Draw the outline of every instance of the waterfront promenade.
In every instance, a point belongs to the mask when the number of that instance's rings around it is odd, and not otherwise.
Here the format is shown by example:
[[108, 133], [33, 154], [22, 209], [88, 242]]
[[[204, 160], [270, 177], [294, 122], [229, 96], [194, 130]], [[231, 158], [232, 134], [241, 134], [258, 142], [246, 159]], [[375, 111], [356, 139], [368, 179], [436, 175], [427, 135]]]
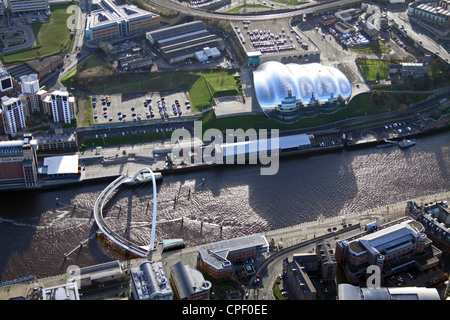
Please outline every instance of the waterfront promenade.
[[[342, 224], [346, 224], [348, 229], [352, 229], [356, 226], [363, 230], [365, 224], [373, 221], [377, 221], [381, 224], [397, 219], [405, 215], [406, 201], [412, 200], [419, 204], [446, 200], [450, 200], [450, 191], [440, 193], [421, 197], [413, 199], [405, 199], [405, 201], [367, 210], [360, 212], [350, 213], [344, 216], [339, 216], [323, 219], [320, 218], [316, 220], [284, 228], [273, 230], [269, 230], [262, 233], [270, 243], [272, 237], [277, 244], [282, 242], [284, 250], [296, 246], [301, 246], [302, 243], [312, 241], [316, 238], [327, 236], [334, 238], [338, 232], [345, 237], [345, 229]], [[35, 283], [19, 283], [0, 287], [0, 300], [6, 300], [15, 297], [21, 296], [26, 297], [28, 292], [32, 292], [34, 288], [50, 287], [63, 284], [67, 282], [67, 274], [62, 274], [35, 280]], [[161, 261], [165, 267], [169, 267], [179, 261], [196, 267], [197, 261], [197, 247], [188, 247], [183, 249], [161, 254], [160, 250], [155, 251], [148, 260], [157, 261]], [[129, 274], [129, 269], [137, 266], [148, 259], [142, 258], [121, 261], [125, 276]], [[268, 255], [258, 261], [258, 265], [261, 266], [267, 265], [270, 261], [272, 255]], [[348, 228], [349, 224], [352, 224], [352, 228]], [[336, 230], [332, 229], [336, 226]], [[327, 230], [331, 227], [331, 231]]]

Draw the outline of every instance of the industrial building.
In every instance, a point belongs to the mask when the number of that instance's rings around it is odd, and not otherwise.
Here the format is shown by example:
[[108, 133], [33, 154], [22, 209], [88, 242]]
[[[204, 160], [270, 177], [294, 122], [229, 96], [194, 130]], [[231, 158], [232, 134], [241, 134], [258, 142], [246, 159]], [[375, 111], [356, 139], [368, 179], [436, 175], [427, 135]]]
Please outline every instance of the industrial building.
[[365, 278], [368, 265], [374, 265], [380, 268], [382, 278], [403, 270], [414, 267], [420, 271], [426, 270], [439, 264], [439, 260], [443, 252], [433, 246], [431, 241], [426, 236], [424, 228], [422, 224], [408, 217], [404, 217], [381, 226], [375, 223], [364, 232], [346, 239], [339, 239], [336, 243], [335, 256], [336, 260], [342, 267], [349, 283], [353, 284], [357, 284]]
[[133, 268], [131, 270], [131, 287], [134, 300], [173, 300], [173, 291], [166, 276], [162, 263], [158, 262], [153, 263], [149, 261], [141, 263], [139, 267]]
[[174, 299], [179, 300], [209, 300], [210, 296], [210, 292], [212, 285], [210, 281], [205, 280], [201, 272], [192, 267], [184, 264], [180, 261], [170, 267], [170, 284], [173, 289], [174, 293]]
[[302, 117], [311, 117], [321, 113], [332, 113], [345, 106], [347, 101], [350, 99], [352, 92], [351, 84], [345, 75], [339, 70], [333, 67], [321, 65], [317, 63], [303, 64], [290, 63], [285, 65], [279, 62], [272, 61], [261, 64], [253, 73], [253, 81], [257, 100], [263, 112], [269, 117], [277, 120], [281, 122], [291, 123], [296, 121]]
[[146, 11], [135, 6], [126, 4], [122, 5], [116, 5], [112, 0], [102, 0], [98, 2], [99, 9], [91, 11], [87, 18], [85, 32], [85, 41], [88, 43], [97, 44], [103, 41], [110, 41], [130, 36], [141, 34], [160, 27], [160, 16], [154, 13]]
[[198, 253], [202, 270], [206, 274], [215, 279], [229, 279], [232, 275], [232, 263], [235, 262], [253, 258], [268, 252], [269, 246], [267, 241], [264, 236], [257, 234], [203, 245], [198, 247]]
[[292, 28], [287, 21], [280, 19], [281, 20], [259, 21], [235, 21], [231, 22], [232, 27], [247, 58], [247, 65], [258, 65], [268, 61], [275, 61], [283, 63], [303, 63], [320, 62], [320, 51], [314, 43], [297, 28]]
[[225, 47], [223, 40], [215, 34], [210, 33], [207, 29], [205, 24], [201, 21], [196, 21], [164, 28], [146, 33], [146, 37], [150, 44], [156, 47], [164, 58], [169, 64], [173, 64], [183, 62], [187, 60], [194, 59], [197, 52], [202, 51], [206, 48], [213, 50], [215, 49], [214, 53], [217, 54], [217, 51], [223, 51]]
[[32, 187], [36, 185], [37, 179], [37, 169], [38, 167], [36, 153], [38, 146], [37, 141], [33, 138], [31, 134], [25, 134], [23, 140], [5, 141], [0, 141], [0, 188], [2, 185], [9, 186], [17, 186]]
[[338, 284], [338, 299], [341, 300], [409, 300], [407, 301], [416, 300], [440, 300], [439, 294], [436, 288], [413, 287], [389, 288], [384, 287], [376, 288], [365, 288], [356, 286], [349, 284]]

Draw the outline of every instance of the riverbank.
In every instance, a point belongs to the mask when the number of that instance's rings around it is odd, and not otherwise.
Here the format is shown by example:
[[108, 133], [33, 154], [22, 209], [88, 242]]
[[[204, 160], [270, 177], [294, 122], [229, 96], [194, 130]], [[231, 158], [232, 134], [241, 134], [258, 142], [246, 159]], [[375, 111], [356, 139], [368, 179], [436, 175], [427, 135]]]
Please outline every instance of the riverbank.
[[[349, 213], [344, 216], [339, 216], [323, 219], [319, 219], [284, 228], [266, 231], [261, 233], [269, 242], [273, 239], [278, 246], [281, 242], [284, 251], [285, 250], [306, 242], [329, 237], [335, 237], [346, 232], [348, 230], [358, 228], [363, 229], [365, 224], [376, 220], [380, 225], [400, 218], [405, 216], [406, 201], [411, 200], [419, 204], [442, 201], [450, 199], [450, 191], [419, 197], [414, 199], [410, 199], [385, 206], [374, 208], [360, 212]], [[17, 297], [26, 297], [33, 292], [33, 288], [43, 288], [61, 285], [67, 283], [67, 274], [62, 274], [38, 279], [32, 278], [27, 281], [0, 286], [0, 300], [6, 300]], [[183, 263], [195, 266], [197, 262], [197, 246], [192, 246], [180, 250], [163, 253], [159, 250], [149, 259], [141, 258], [121, 261], [123, 277], [128, 277], [130, 269], [140, 265], [144, 261], [152, 260], [153, 262], [160, 261], [165, 265], [170, 265], [177, 261], [183, 261]], [[267, 255], [263, 259], [259, 259], [258, 264], [262, 265], [270, 261], [271, 255]]]

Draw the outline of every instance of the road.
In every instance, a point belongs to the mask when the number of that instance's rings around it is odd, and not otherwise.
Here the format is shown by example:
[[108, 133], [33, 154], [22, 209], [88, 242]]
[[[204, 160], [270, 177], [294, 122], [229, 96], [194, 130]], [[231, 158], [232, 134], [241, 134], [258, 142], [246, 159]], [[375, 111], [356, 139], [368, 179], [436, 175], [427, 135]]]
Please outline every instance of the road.
[[315, 11], [328, 10], [332, 8], [339, 8], [354, 3], [358, 3], [362, 0], [350, 0], [328, 1], [324, 3], [312, 5], [301, 9], [285, 12], [271, 13], [256, 15], [227, 14], [210, 12], [182, 5], [175, 1], [159, 0], [145, 0], [148, 4], [195, 17], [201, 17], [213, 19], [228, 20], [250, 20], [254, 21], [259, 20], [266, 20], [286, 18], [290, 18], [305, 13]]
[[407, 13], [407, 8], [404, 10], [400, 10], [396, 9], [390, 10], [390, 7], [388, 6], [387, 16], [391, 24], [395, 24], [402, 29], [404, 33], [412, 39], [417, 42], [417, 44], [421, 46], [432, 53], [436, 54], [449, 64], [450, 62], [450, 55], [445, 48], [446, 45], [442, 43], [438, 43], [432, 33], [421, 26], [416, 22], [411, 20]]

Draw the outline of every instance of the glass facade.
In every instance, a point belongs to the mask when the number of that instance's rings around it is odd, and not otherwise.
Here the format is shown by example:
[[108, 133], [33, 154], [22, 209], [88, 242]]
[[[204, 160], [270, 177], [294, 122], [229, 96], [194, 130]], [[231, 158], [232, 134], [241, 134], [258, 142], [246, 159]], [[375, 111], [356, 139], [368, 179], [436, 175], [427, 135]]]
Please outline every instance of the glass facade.
[[319, 113], [327, 113], [334, 112], [345, 105], [346, 101], [351, 97], [352, 91], [351, 84], [343, 73], [339, 70], [333, 67], [323, 66], [317, 63], [305, 64], [284, 64], [273, 61], [261, 64], [253, 73], [254, 86], [257, 100], [261, 108], [269, 117], [274, 118], [282, 122], [294, 122], [304, 116], [313, 116]]

